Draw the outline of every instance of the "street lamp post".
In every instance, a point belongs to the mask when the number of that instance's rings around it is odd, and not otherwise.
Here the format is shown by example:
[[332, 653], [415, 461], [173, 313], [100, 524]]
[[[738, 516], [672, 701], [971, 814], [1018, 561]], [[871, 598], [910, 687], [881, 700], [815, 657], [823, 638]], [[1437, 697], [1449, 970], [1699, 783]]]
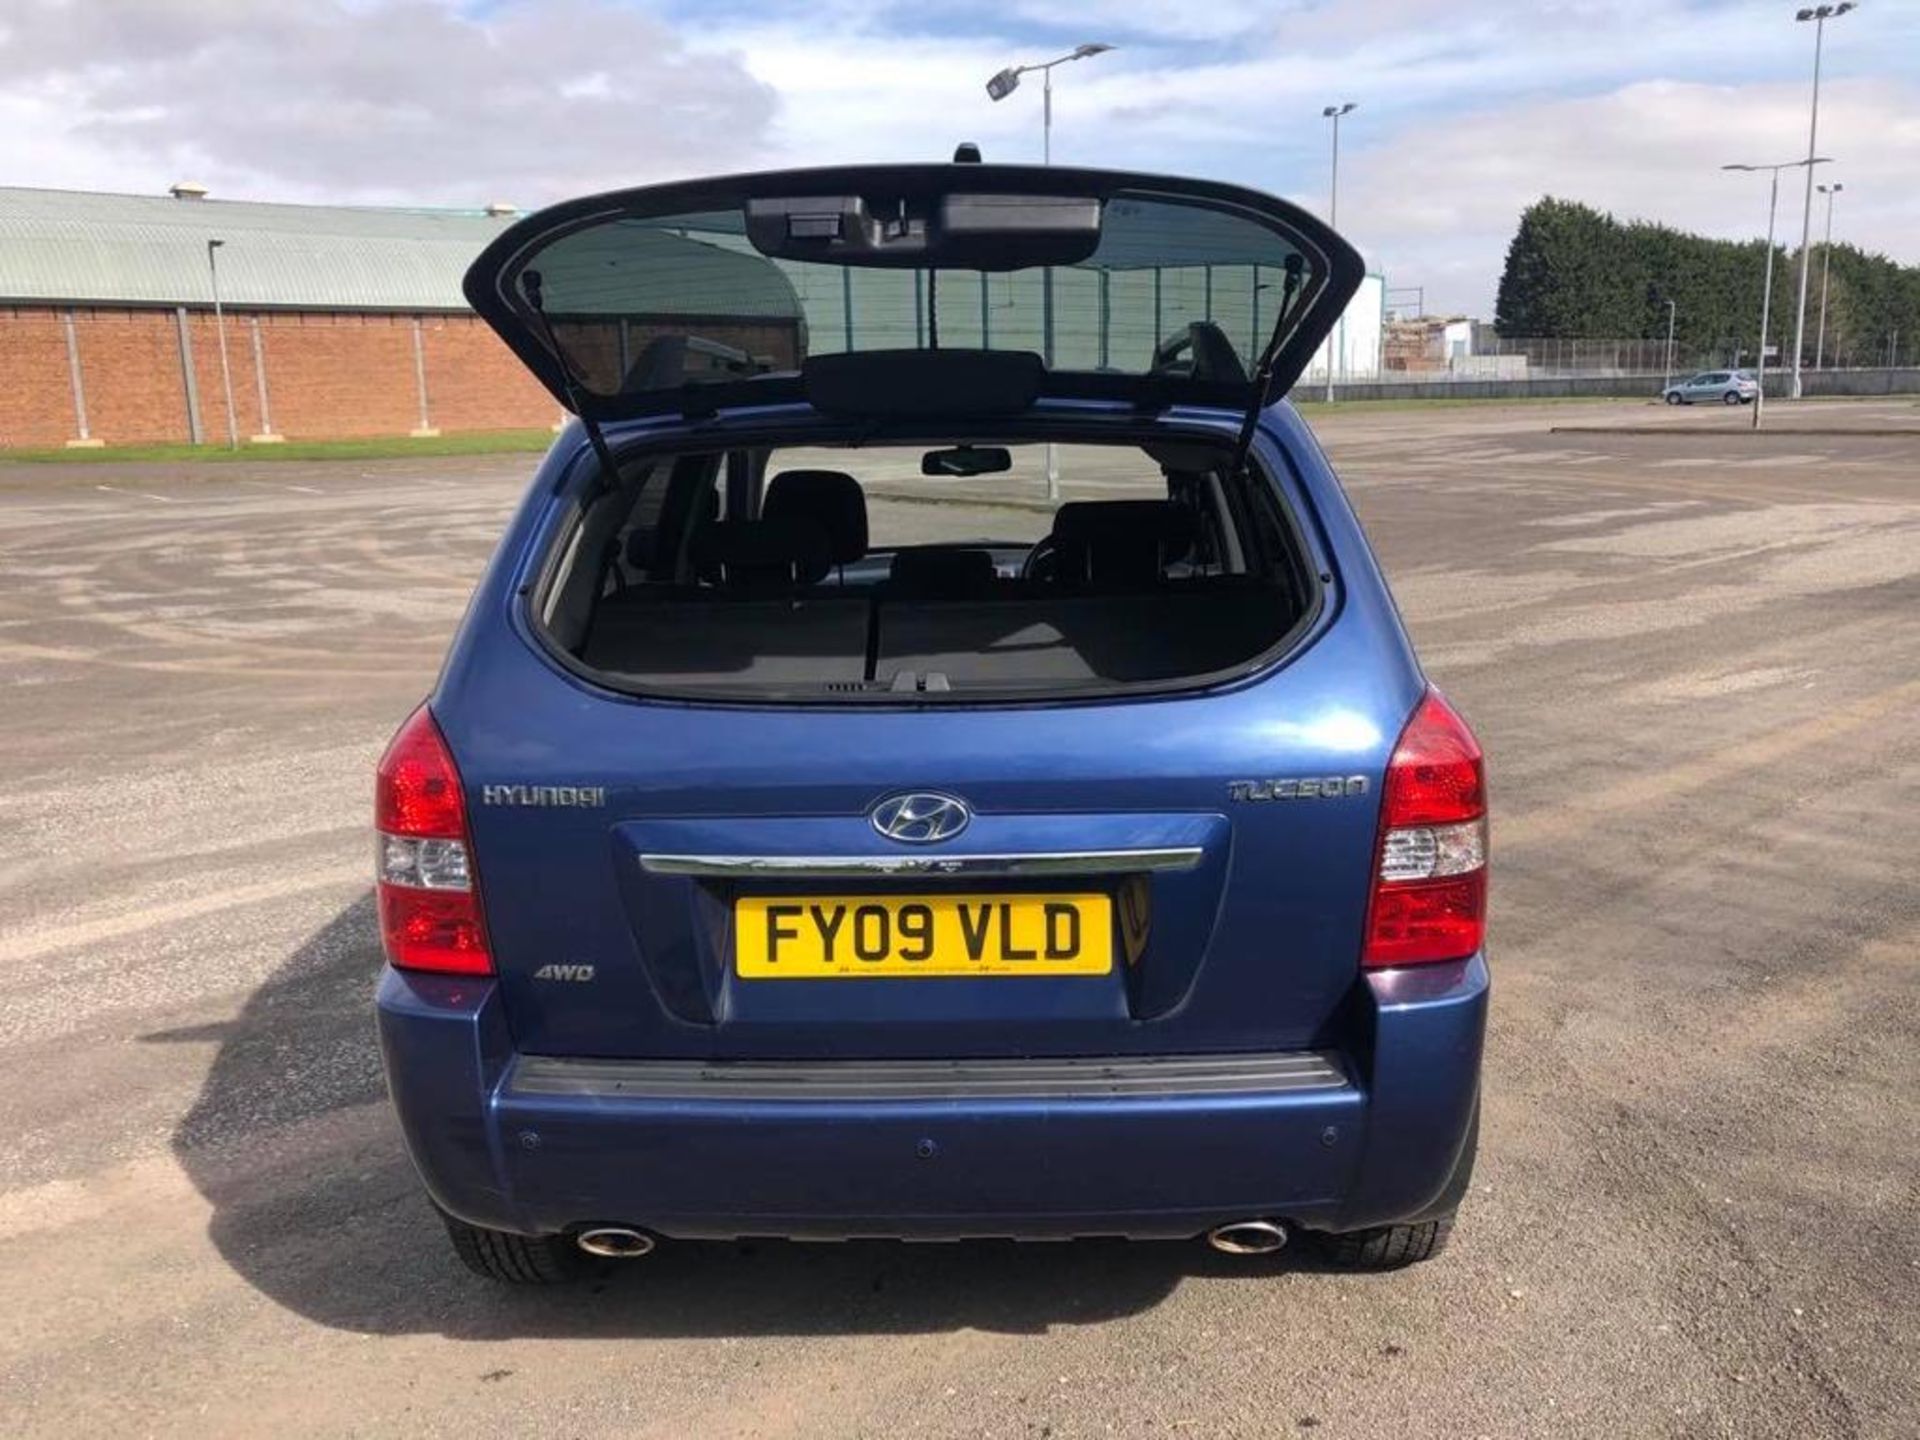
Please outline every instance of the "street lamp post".
[[1811, 21], [1817, 26], [1813, 74], [1810, 127], [1803, 212], [1803, 228], [1798, 277], [1798, 298], [1792, 362], [1791, 396], [1796, 399], [1802, 396], [1801, 364], [1808, 289], [1811, 210], [1814, 190], [1812, 169], [1817, 143], [1819, 91], [1825, 20], [1843, 15], [1858, 7], [1852, 0], [1844, 0], [1837, 4], [1824, 4], [1798, 10], [1795, 17], [1797, 23]]
[[[1357, 102], [1350, 101], [1323, 107], [1323, 117], [1331, 122], [1331, 164], [1328, 226], [1337, 228], [1337, 192], [1340, 119], [1357, 108]], [[1325, 400], [1330, 403], [1335, 400], [1335, 355], [1344, 353], [1344, 309], [1336, 326], [1332, 345], [1329, 349], [1325, 390]]]
[[[1036, 71], [1043, 74], [1043, 165], [1051, 164], [1052, 91], [1051, 74], [1055, 67], [1108, 52], [1115, 47], [1099, 41], [1077, 45], [1071, 52], [1046, 62], [1003, 68], [986, 82], [987, 93], [994, 103], [1003, 100], [1017, 89], [1022, 75]], [[1042, 270], [1042, 315], [1044, 359], [1049, 368], [1054, 362], [1053, 280], [1051, 266]], [[1060, 480], [1056, 445], [1050, 442], [1045, 447], [1046, 491], [1050, 502], [1060, 499]]]
[[225, 407], [230, 449], [238, 449], [237, 425], [223, 312], [219, 286], [216, 251], [225, 244], [221, 239], [211, 238], [206, 243]]
[[1677, 309], [1676, 302], [1669, 298], [1663, 301], [1668, 311], [1668, 321], [1664, 363], [1665, 369], [1663, 377], [1663, 394], [1671, 384], [1675, 323]]
[[1766, 355], [1774, 265], [1774, 244], [1779, 178], [1780, 171], [1789, 168], [1809, 167], [1830, 162], [1827, 158], [1811, 156], [1804, 160], [1771, 165], [1729, 164], [1720, 167], [1725, 171], [1756, 172], [1767, 171], [1771, 177], [1768, 227], [1765, 247], [1766, 267], [1758, 354], [1757, 375], [1759, 389], [1754, 401], [1752, 428], [1760, 428], [1765, 401]]
[[985, 85], [992, 101], [1003, 100], [1017, 89], [1021, 75], [1037, 71], [1043, 74], [1043, 164], [1050, 164], [1051, 148], [1050, 142], [1052, 113], [1051, 96], [1051, 72], [1055, 67], [1111, 51], [1115, 47], [1105, 43], [1092, 42], [1078, 45], [1073, 51], [1046, 62], [1008, 67], [993, 75]]
[[1823, 264], [1819, 322], [1817, 334], [1815, 370], [1824, 369], [1824, 337], [1827, 320], [1834, 196], [1845, 188], [1843, 183], [1837, 182], [1832, 185], [1821, 185], [1816, 188], [1827, 197], [1825, 235], [1823, 246]]

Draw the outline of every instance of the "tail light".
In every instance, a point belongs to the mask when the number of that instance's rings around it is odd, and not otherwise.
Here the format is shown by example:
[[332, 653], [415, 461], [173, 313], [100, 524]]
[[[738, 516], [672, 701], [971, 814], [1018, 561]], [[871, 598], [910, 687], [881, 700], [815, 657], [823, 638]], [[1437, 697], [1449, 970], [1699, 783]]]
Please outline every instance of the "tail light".
[[1487, 895], [1487, 810], [1482, 750], [1466, 724], [1437, 692], [1429, 691], [1402, 732], [1386, 771], [1379, 845], [1362, 957], [1366, 967], [1390, 967], [1460, 959], [1475, 953], [1483, 944]]
[[377, 895], [383, 942], [390, 962], [400, 969], [462, 974], [491, 974], [493, 968], [473, 872], [462, 787], [447, 746], [427, 707], [421, 706], [401, 726], [378, 765], [376, 784], [376, 845]]

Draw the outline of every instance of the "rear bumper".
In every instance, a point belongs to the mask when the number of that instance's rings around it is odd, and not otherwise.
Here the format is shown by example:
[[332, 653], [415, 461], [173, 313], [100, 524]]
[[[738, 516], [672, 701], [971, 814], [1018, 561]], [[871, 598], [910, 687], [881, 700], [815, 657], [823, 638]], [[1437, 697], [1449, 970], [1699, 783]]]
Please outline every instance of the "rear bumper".
[[631, 1224], [674, 1238], [903, 1236], [1057, 1238], [1092, 1234], [1184, 1239], [1222, 1222], [1263, 1215], [1329, 1231], [1423, 1218], [1455, 1204], [1460, 1156], [1474, 1116], [1488, 989], [1486, 965], [1478, 956], [1457, 964], [1369, 975], [1357, 990], [1342, 1049], [1291, 1054], [1031, 1062], [847, 1062], [804, 1065], [560, 1060], [516, 1055], [493, 983], [384, 972], [376, 1004], [388, 1082], [411, 1154], [437, 1204], [471, 1223], [523, 1233], [554, 1233], [592, 1222]]

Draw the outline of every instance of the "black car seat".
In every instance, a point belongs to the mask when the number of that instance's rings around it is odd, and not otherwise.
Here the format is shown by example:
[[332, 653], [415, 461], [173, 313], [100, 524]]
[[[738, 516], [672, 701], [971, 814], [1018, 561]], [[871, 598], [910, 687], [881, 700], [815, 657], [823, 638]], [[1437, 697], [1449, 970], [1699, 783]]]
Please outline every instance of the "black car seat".
[[887, 597], [904, 600], [936, 600], [981, 598], [994, 590], [999, 576], [991, 553], [985, 549], [932, 547], [899, 550], [892, 558], [886, 584]]
[[745, 594], [768, 594], [818, 582], [830, 569], [831, 544], [826, 530], [804, 516], [785, 520], [734, 520], [711, 523], [696, 534], [692, 548], [695, 570], [703, 581]]
[[830, 470], [798, 469], [781, 472], [769, 481], [760, 513], [764, 521], [780, 524], [802, 522], [817, 526], [827, 537], [829, 565], [841, 567], [865, 557], [870, 542], [865, 494], [850, 474]]
[[1153, 586], [1162, 579], [1167, 567], [1188, 557], [1197, 535], [1193, 515], [1185, 506], [1163, 500], [1119, 500], [1096, 502], [1069, 502], [1058, 509], [1049, 541], [1053, 549], [1052, 578], [1063, 585], [1121, 589]]

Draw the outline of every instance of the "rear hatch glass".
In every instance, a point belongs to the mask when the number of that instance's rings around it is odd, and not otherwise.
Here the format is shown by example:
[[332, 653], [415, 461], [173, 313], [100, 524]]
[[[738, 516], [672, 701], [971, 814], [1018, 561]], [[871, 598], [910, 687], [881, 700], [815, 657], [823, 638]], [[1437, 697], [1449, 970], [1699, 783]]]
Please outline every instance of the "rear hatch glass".
[[629, 471], [620, 487], [595, 497], [572, 529], [556, 533], [550, 584], [534, 603], [550, 647], [601, 684], [636, 693], [764, 700], [957, 702], [1075, 698], [1209, 682], [1255, 665], [1309, 617], [1317, 590], [1271, 488], [1227, 469], [1225, 441], [1061, 446], [1053, 460], [1067, 478], [1065, 500], [1047, 501], [1047, 446], [1019, 439], [1009, 444], [921, 445], [807, 444], [657, 457]]
[[[1288, 388], [1359, 282], [1360, 257], [1325, 225], [1289, 203], [1238, 186], [1085, 170], [953, 164], [781, 172], [628, 191], [564, 204], [514, 225], [478, 258], [466, 279], [468, 297], [558, 398], [590, 418], [605, 419], [801, 394], [808, 359], [869, 351], [971, 350], [1035, 356], [1046, 369], [1046, 393], [1223, 404], [1242, 410]], [[1270, 376], [1254, 379], [1270, 347]]]

